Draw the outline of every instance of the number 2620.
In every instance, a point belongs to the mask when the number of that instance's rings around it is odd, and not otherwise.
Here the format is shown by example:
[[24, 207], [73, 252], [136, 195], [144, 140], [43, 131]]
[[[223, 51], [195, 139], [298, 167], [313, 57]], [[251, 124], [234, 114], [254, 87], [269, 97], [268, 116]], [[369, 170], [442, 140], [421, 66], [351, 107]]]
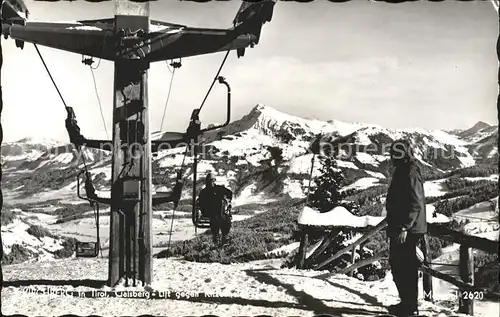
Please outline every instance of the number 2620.
[[460, 292], [456, 292], [457, 297], [458, 297], [465, 300], [482, 300], [484, 297], [484, 293], [481, 291], [458, 291]]

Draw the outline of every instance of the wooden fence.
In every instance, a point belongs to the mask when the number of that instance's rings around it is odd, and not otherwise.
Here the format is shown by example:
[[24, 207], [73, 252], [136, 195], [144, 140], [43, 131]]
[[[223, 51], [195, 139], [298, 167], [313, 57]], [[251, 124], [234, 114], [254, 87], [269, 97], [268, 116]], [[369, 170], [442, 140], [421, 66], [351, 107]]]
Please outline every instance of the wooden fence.
[[[469, 235], [446, 227], [442, 224], [428, 223], [428, 234], [421, 241], [420, 248], [424, 255], [424, 261], [419, 269], [423, 274], [423, 282], [424, 300], [433, 302], [433, 295], [432, 276], [452, 284], [458, 288], [457, 298], [459, 302], [459, 312], [474, 316], [474, 299], [483, 299], [500, 300], [500, 294], [487, 291], [474, 286], [474, 260], [473, 249], [480, 250], [494, 254], [499, 253], [499, 243], [488, 239]], [[380, 252], [369, 257], [356, 262], [354, 254], [358, 247], [362, 248], [365, 243], [371, 238], [387, 226], [387, 220], [385, 219], [376, 226], [371, 228], [350, 228], [356, 231], [363, 231], [363, 235], [359, 238], [334, 254], [327, 259], [319, 262], [317, 257], [326, 250], [334, 238], [334, 234], [326, 235], [316, 249], [311, 250], [308, 241], [311, 234], [333, 230], [329, 227], [322, 227], [299, 225], [301, 232], [301, 240], [296, 264], [297, 268], [304, 268], [318, 270], [324, 269], [325, 266], [346, 254], [351, 254], [351, 263], [346, 267], [336, 272], [316, 276], [322, 278], [337, 274], [351, 274], [355, 270], [378, 261], [388, 258], [388, 252]], [[459, 255], [459, 271], [460, 279], [448, 274], [441, 273], [431, 268], [429, 257], [430, 251], [428, 236], [436, 237], [454, 243], [460, 244]]]

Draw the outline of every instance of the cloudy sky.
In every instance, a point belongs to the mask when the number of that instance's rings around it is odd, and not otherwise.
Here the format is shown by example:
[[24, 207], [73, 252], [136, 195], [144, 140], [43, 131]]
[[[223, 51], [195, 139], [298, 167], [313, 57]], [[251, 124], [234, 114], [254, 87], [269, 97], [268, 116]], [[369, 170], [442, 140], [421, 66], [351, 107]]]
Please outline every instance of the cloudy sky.
[[[259, 103], [302, 117], [325, 120], [336, 119], [341, 121], [374, 123], [390, 128], [420, 127], [426, 129], [466, 128], [481, 120], [496, 125], [497, 71], [496, 43], [498, 35], [498, 17], [490, 1], [429, 3], [421, 2], [393, 5], [359, 0], [338, 4], [318, 0], [307, 4], [280, 2], [276, 5], [273, 20], [264, 26], [261, 41], [255, 48], [247, 50], [245, 57], [237, 59], [235, 51], [231, 54], [222, 72], [233, 88], [233, 120], [238, 119]], [[64, 126], [65, 111], [32, 45], [28, 43], [24, 50], [17, 49], [12, 40], [3, 40], [4, 66], [2, 70], [2, 83], [4, 91], [4, 108], [2, 117], [5, 141], [14, 141], [27, 136], [52, 138], [64, 141], [68, 140]], [[88, 137], [106, 137], [90, 69], [81, 63], [81, 56], [43, 47], [39, 47], [68, 104], [74, 108], [83, 133]], [[199, 106], [225, 54], [219, 53], [183, 59], [183, 65], [176, 73], [163, 130], [185, 131], [192, 109]], [[151, 4], [153, 19], [193, 26], [224, 28], [229, 27], [240, 3], [236, 1], [199, 3], [161, 0]], [[26, 0], [34, 20], [62, 21], [112, 17], [115, 12], [113, 2], [92, 3], [82, 2], [38, 2]], [[152, 131], [159, 130], [171, 75], [164, 62], [153, 64], [150, 71], [149, 86]], [[103, 60], [95, 73], [99, 94], [103, 107], [107, 130], [111, 131], [113, 64]], [[202, 120], [207, 123], [224, 121], [225, 89], [216, 86], [205, 107]]]

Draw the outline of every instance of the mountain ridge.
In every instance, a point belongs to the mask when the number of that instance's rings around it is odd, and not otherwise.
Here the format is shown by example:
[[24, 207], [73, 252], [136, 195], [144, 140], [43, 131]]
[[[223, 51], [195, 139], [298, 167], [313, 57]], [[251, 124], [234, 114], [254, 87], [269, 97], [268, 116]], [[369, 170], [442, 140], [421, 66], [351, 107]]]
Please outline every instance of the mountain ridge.
[[[356, 129], [367, 128], [378, 128], [393, 132], [399, 131], [404, 132], [412, 132], [427, 133], [435, 131], [441, 131], [450, 135], [466, 138], [479, 132], [488, 133], [493, 133], [498, 129], [498, 125], [491, 125], [483, 121], [479, 121], [471, 127], [467, 129], [437, 130], [430, 130], [417, 127], [415, 128], [390, 129], [377, 124], [367, 123], [352, 123], [335, 119], [322, 120], [314, 119], [308, 119], [293, 115], [262, 104], [257, 104], [246, 114], [239, 119], [230, 122], [227, 127], [220, 129], [228, 133], [236, 133], [241, 132], [254, 126], [265, 131], [265, 121], [269, 119], [284, 123], [288, 122], [311, 127], [313, 131], [317, 133], [342, 130], [345, 132], [338, 135], [344, 136], [355, 131]], [[25, 137], [16, 141], [10, 142], [4, 142], [3, 145], [23, 144], [36, 146], [51, 147], [60, 146], [70, 143], [49, 138]], [[152, 139], [160, 140], [162, 132], [158, 131], [151, 133]], [[342, 129], [347, 129], [347, 132]]]
[[[385, 182], [389, 174], [388, 148], [394, 140], [403, 137], [411, 139], [415, 144], [415, 152], [426, 174], [440, 175], [449, 170], [471, 167], [477, 164], [492, 164], [499, 161], [496, 143], [499, 134], [492, 126], [476, 125], [475, 134], [470, 128], [466, 138], [440, 130], [432, 131], [417, 128], [407, 129], [389, 129], [373, 124], [349, 123], [337, 120], [326, 121], [305, 119], [279, 111], [271, 107], [258, 104], [248, 113], [225, 127], [205, 134], [198, 170], [198, 180], [208, 171], [215, 171], [224, 184], [230, 186], [238, 192], [244, 192], [246, 187], [252, 193], [263, 192], [267, 194], [274, 194], [284, 191], [299, 196], [304, 194], [304, 179], [310, 174], [312, 153], [308, 150], [312, 142], [320, 133], [329, 146], [339, 146], [337, 162], [349, 178], [349, 185], [363, 178], [370, 181]], [[101, 188], [109, 187], [111, 172], [111, 153], [95, 149], [84, 148], [83, 154], [77, 153], [73, 145], [42, 139], [43, 144], [37, 144], [34, 138], [28, 138], [25, 143], [4, 143], [1, 150], [7, 188], [30, 188], [29, 181], [33, 178], [39, 179], [45, 187], [77, 186], [74, 181], [77, 171], [83, 167], [81, 159], [82, 155]], [[179, 148], [162, 151], [153, 159], [153, 184], [159, 188], [171, 183], [183, 161], [184, 149]], [[186, 166], [193, 162], [189, 153], [184, 162]], [[192, 178], [192, 173], [186, 168], [183, 177]], [[154, 138], [159, 139], [159, 134], [155, 133]], [[318, 172], [316, 164], [313, 174]]]

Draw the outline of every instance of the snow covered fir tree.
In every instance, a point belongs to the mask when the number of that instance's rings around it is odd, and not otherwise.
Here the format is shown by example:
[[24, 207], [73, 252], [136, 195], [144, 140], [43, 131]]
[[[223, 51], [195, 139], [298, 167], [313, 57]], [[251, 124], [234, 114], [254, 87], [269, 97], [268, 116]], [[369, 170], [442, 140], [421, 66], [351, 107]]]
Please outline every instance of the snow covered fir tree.
[[340, 190], [345, 184], [345, 178], [341, 170], [339, 169], [335, 159], [330, 156], [320, 156], [320, 166], [319, 171], [321, 174], [314, 179], [315, 186], [311, 187], [311, 193], [308, 199], [308, 203], [310, 207], [315, 209], [322, 213], [329, 211], [335, 207], [340, 205], [342, 201], [345, 197], [345, 193]]

